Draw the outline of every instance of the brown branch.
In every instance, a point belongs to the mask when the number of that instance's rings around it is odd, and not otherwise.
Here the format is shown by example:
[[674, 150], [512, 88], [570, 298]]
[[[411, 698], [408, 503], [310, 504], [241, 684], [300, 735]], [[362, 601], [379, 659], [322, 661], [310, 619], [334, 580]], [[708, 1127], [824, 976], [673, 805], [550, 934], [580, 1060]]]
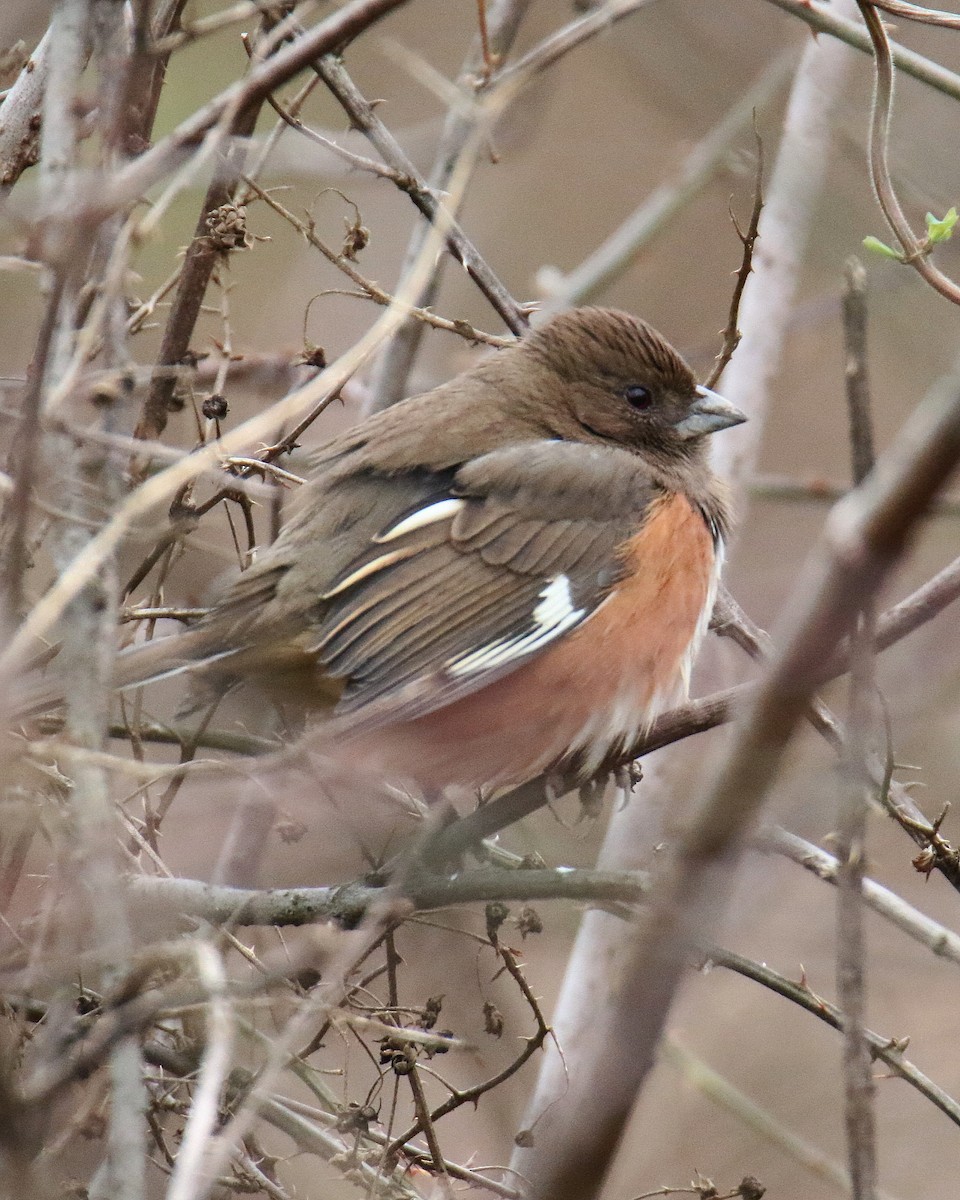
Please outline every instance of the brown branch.
[[[353, 81], [340, 60], [328, 53], [314, 63], [314, 68], [356, 126], [372, 143], [388, 165], [401, 176], [397, 186], [408, 195], [416, 207], [429, 222], [435, 223], [440, 205], [439, 200]], [[464, 268], [512, 333], [521, 337], [528, 324], [527, 316], [494, 273], [455, 219], [451, 216], [446, 237], [446, 244], [451, 254]]]
[[125, 167], [116, 172], [101, 196], [89, 200], [91, 210], [109, 212], [127, 206], [181, 163], [198, 145], [206, 133], [227, 115], [259, 103], [320, 56], [336, 49], [406, 2], [402, 0], [353, 0], [326, 17], [300, 37], [296, 38], [253, 67], [244, 78], [229, 86], [178, 125], [170, 134]]
[[960, 29], [960, 15], [928, 8], [901, 0], [873, 0], [874, 7], [893, 15], [898, 16], [921, 23], [955, 29]]
[[729, 310], [727, 325], [723, 332], [723, 342], [721, 350], [705, 382], [706, 387], [713, 388], [728, 365], [742, 337], [738, 324], [741, 299], [749, 276], [752, 270], [752, 262], [755, 245], [759, 235], [759, 224], [764, 205], [763, 186], [763, 143], [756, 125], [756, 114], [754, 110], [754, 129], [757, 151], [757, 162], [754, 191], [754, 201], [746, 233], [742, 233], [731, 208], [730, 215], [743, 248], [742, 260], [739, 268]]
[[[842, 1031], [843, 1013], [839, 1008], [812, 991], [804, 980], [795, 984], [767, 966], [726, 950], [712, 949], [708, 960], [758, 983], [802, 1008], [836, 1030]], [[872, 1057], [884, 1063], [891, 1072], [908, 1083], [933, 1104], [956, 1125], [960, 1126], [960, 1104], [903, 1056], [908, 1039], [891, 1038], [866, 1030], [865, 1035]]]
[[150, 44], [136, 46], [138, 63], [131, 71], [126, 106], [130, 114], [130, 123], [126, 131], [125, 153], [137, 154], [146, 148], [151, 136], [172, 48], [159, 48], [178, 26], [187, 0], [161, 0], [152, 16], [150, 31]]
[[[264, 97], [259, 97], [235, 112], [229, 128], [230, 144], [215, 170], [202, 204], [194, 233], [181, 268], [176, 290], [164, 330], [157, 362], [158, 367], [176, 366], [187, 354], [211, 276], [218, 263], [224, 264], [230, 247], [217, 237], [212, 226], [216, 224], [218, 211], [228, 203], [242, 174], [246, 153], [242, 141], [250, 137], [255, 128]], [[157, 440], [165, 430], [176, 383], [175, 378], [162, 373], [152, 380], [134, 431], [136, 439], [151, 441]], [[147, 463], [142, 463], [137, 473], [141, 474]]]
[[[430, 1152], [433, 1171], [440, 1176], [445, 1176], [445, 1161], [437, 1136], [433, 1120], [416, 1064], [411, 1063], [408, 1079], [413, 1097], [416, 1114], [416, 1130], [424, 1134]], [[395, 1156], [394, 1143], [387, 1147], [384, 1156], [388, 1162]], [[449, 1185], [446, 1193], [449, 1197]]]

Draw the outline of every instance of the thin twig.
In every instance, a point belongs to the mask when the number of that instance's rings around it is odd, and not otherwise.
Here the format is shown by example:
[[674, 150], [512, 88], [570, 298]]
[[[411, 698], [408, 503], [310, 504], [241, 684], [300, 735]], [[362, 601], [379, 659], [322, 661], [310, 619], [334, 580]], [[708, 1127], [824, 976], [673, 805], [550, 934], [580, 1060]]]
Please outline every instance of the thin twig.
[[[936, 956], [960, 966], [960, 935], [914, 908], [894, 892], [872, 879], [863, 879], [863, 900], [866, 905]], [[790, 859], [826, 882], [836, 885], [841, 864], [835, 856], [790, 832], [776, 827], [762, 829], [752, 844], [765, 853], [775, 853]]]
[[[709, 961], [754, 981], [796, 1004], [836, 1030], [842, 1031], [843, 1013], [839, 1008], [812, 991], [805, 980], [795, 983], [767, 966], [730, 951], [715, 949], [709, 952]], [[865, 1036], [874, 1059], [881, 1061], [897, 1076], [908, 1083], [933, 1104], [956, 1125], [960, 1127], [960, 1104], [950, 1095], [931, 1080], [903, 1055], [910, 1040], [887, 1037], [865, 1029]]]
[[[378, 284], [361, 273], [353, 262], [342, 253], [334, 251], [317, 235], [313, 220], [304, 221], [281, 204], [273, 196], [254, 181], [245, 177], [248, 188], [303, 236], [305, 240], [356, 284], [369, 299], [386, 308], [395, 302], [394, 298]], [[425, 308], [414, 305], [405, 305], [406, 311], [415, 320], [458, 335], [473, 344], [481, 343], [498, 347], [512, 345], [516, 339], [491, 334], [477, 329], [465, 321], [443, 317]]]
[[916, 21], [920, 23], [955, 29], [960, 29], [960, 15], [939, 10], [931, 9], [902, 0], [873, 0], [874, 7], [893, 15]]
[[[477, 0], [480, 23], [479, 44], [471, 47], [458, 76], [457, 103], [450, 104], [433, 164], [428, 176], [428, 186], [435, 195], [443, 194], [461, 146], [470, 135], [477, 116], [477, 108], [462, 102], [479, 83], [488, 80], [493, 68], [503, 62], [512, 46], [528, 7], [530, 0], [496, 0], [488, 13], [486, 0]], [[387, 344], [376, 362], [365, 411], [370, 412], [385, 408], [405, 395], [411, 370], [422, 339], [423, 328], [413, 321], [406, 321]], [[429, 310], [435, 302], [442, 273], [442, 260], [438, 260], [434, 274], [415, 300], [418, 306]], [[416, 259], [425, 233], [424, 223], [418, 221], [408, 242], [400, 278]]]
[[669, 227], [670, 221], [707, 187], [728, 160], [735, 140], [748, 128], [756, 110], [763, 108], [783, 85], [795, 65], [796, 55], [792, 51], [775, 60], [733, 105], [719, 122], [686, 156], [674, 179], [656, 188], [618, 228], [569, 273], [560, 275], [552, 269], [540, 270], [538, 281], [545, 294], [545, 300], [538, 311], [540, 317], [576, 304], [588, 303], [619, 278], [641, 251], [662, 231]]
[[[864, 53], [873, 54], [873, 46], [870, 35], [861, 24], [835, 13], [832, 5], [821, 0], [764, 0], [805, 22], [817, 33], [825, 33]], [[940, 64], [897, 43], [890, 42], [890, 50], [894, 64], [899, 70], [955, 100], [960, 99], [960, 75], [944, 67]]]
[[[328, 53], [314, 64], [315, 69], [358, 129], [371, 141], [386, 163], [400, 175], [402, 182], [398, 184], [428, 221], [435, 222], [442, 204], [356, 85], [339, 59]], [[447, 200], [448, 230], [445, 241], [452, 255], [464, 268], [512, 333], [520, 337], [527, 327], [527, 317], [458, 224]]]
[[[753, 477], [748, 484], [748, 493], [758, 498], [778, 501], [821, 504], [832, 504], [849, 493], [849, 485], [817, 477], [801, 478], [785, 475], [760, 474]], [[960, 496], [948, 492], [938, 498], [931, 508], [932, 514], [953, 517], [960, 516]]]
[[713, 388], [730, 362], [742, 338], [738, 323], [741, 300], [752, 268], [754, 250], [759, 234], [759, 226], [764, 203], [763, 190], [763, 143], [756, 125], [756, 115], [754, 110], [754, 128], [757, 157], [754, 190], [754, 200], [748, 225], [745, 232], [741, 230], [731, 209], [730, 216], [742, 245], [742, 259], [736, 275], [736, 282], [731, 299], [727, 324], [723, 332], [722, 348], [705, 382], [707, 388]]

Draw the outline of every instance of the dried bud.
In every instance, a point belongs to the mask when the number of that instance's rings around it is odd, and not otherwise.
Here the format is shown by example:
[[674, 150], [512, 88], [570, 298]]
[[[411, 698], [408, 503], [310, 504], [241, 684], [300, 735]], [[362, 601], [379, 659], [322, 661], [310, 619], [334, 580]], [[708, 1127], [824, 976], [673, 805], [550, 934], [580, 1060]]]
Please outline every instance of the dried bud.
[[225, 203], [209, 213], [205, 222], [209, 231], [208, 238], [216, 250], [226, 252], [232, 250], [248, 248], [253, 242], [246, 228], [246, 210], [244, 206], [231, 203]]
[[741, 1182], [738, 1189], [738, 1193], [742, 1200], [760, 1200], [764, 1195], [766, 1190], [764, 1185], [755, 1177], [751, 1176], [745, 1176]]
[[410, 1074], [414, 1067], [414, 1062], [412, 1048], [408, 1048], [406, 1052], [396, 1053], [393, 1057], [390, 1064], [395, 1075], [400, 1076], [404, 1076]]
[[934, 869], [936, 864], [936, 854], [932, 847], [928, 846], [922, 849], [912, 860], [912, 864], [916, 871], [925, 875], [929, 876]]
[[320, 346], [316, 346], [311, 343], [306, 343], [303, 350], [295, 361], [296, 364], [313, 367], [321, 370], [327, 366], [327, 358], [324, 348]]
[[504, 1019], [502, 1013], [492, 1002], [486, 1001], [483, 1006], [484, 1024], [485, 1033], [500, 1038], [504, 1029]]
[[225, 397], [219, 394], [212, 394], [203, 401], [201, 408], [202, 413], [205, 418], [210, 419], [221, 420], [227, 416], [229, 409]]
[[361, 221], [359, 211], [353, 220], [345, 219], [346, 231], [341, 251], [343, 257], [351, 261], [356, 261], [358, 253], [366, 247], [370, 240], [370, 230]]
[[491, 942], [495, 942], [497, 938], [497, 932], [509, 915], [510, 909], [503, 901], [493, 901], [486, 905], [485, 912], [487, 935]]
[[[347, 1109], [338, 1114], [335, 1124], [336, 1129], [342, 1133], [351, 1133], [355, 1132], [366, 1133], [370, 1120], [376, 1118], [376, 1112], [369, 1106], [361, 1106], [355, 1102], [350, 1102]], [[374, 1117], [368, 1116], [372, 1112]]]
[[540, 934], [543, 930], [543, 922], [536, 910], [528, 905], [524, 905], [517, 915], [514, 923], [524, 940], [528, 934]]
[[419, 1023], [421, 1028], [425, 1030], [433, 1029], [442, 1009], [443, 995], [436, 995], [428, 998], [424, 1006], [423, 1014]]

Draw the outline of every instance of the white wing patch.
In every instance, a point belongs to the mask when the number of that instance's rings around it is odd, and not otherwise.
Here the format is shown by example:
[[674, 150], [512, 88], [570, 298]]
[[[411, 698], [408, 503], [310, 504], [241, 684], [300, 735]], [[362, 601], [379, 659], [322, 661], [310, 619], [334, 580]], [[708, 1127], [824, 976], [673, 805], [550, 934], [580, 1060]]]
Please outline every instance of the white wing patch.
[[466, 500], [459, 498], [446, 498], [416, 510], [373, 540], [378, 543], [385, 543], [397, 538], [453, 516], [465, 506]]
[[455, 678], [500, 667], [515, 660], [526, 656], [539, 649], [581, 621], [587, 610], [574, 607], [568, 576], [561, 574], [552, 579], [539, 594], [540, 600], [532, 615], [534, 627], [512, 636], [499, 639], [458, 658], [450, 660], [445, 664], [446, 673]]

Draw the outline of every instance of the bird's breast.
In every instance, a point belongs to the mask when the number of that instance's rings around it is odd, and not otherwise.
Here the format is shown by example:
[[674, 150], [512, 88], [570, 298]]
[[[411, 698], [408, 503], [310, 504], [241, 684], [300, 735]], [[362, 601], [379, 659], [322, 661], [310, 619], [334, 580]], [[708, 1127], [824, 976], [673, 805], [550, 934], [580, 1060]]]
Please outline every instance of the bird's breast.
[[570, 739], [570, 749], [576, 753], [585, 773], [595, 770], [612, 746], [631, 743], [662, 711], [688, 696], [692, 665], [708, 627], [717, 592], [723, 554], [722, 540], [715, 541], [699, 510], [683, 495], [675, 494], [663, 499], [640, 531], [624, 546], [624, 577], [594, 614], [555, 651], [556, 661], [550, 668], [569, 671], [580, 696], [586, 701], [583, 723]]

